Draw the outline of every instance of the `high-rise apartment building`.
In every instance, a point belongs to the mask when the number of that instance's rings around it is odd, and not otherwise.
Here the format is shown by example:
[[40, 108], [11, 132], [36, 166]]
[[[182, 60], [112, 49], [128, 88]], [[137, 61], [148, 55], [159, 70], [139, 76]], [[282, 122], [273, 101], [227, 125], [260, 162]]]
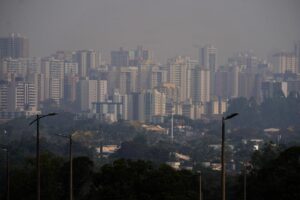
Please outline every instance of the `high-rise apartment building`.
[[275, 73], [284, 74], [285, 72], [298, 73], [298, 68], [296, 60], [296, 58], [295, 54], [291, 53], [284, 52], [280, 52], [273, 55], [273, 65], [274, 67], [273, 72]]
[[210, 75], [211, 71], [209, 69], [205, 69], [201, 68], [198, 66], [192, 71], [192, 99], [194, 103], [205, 103], [209, 101], [210, 101], [210, 78], [211, 76]]
[[44, 91], [45, 89], [45, 99], [50, 99], [54, 100], [57, 104], [60, 104], [64, 96], [64, 68], [65, 64], [64, 61], [55, 59], [53, 58], [42, 59], [42, 74], [44, 74], [45, 78]]
[[0, 59], [3, 58], [11, 57], [12, 58], [27, 58], [29, 55], [29, 40], [25, 37], [22, 36], [18, 33], [11, 33], [9, 37], [1, 37], [0, 40]]
[[180, 102], [179, 99], [179, 89], [175, 84], [169, 83], [164, 83], [160, 86], [155, 88], [156, 89], [160, 92], [165, 94], [166, 96], [167, 101], [171, 103], [172, 105], [175, 102]]
[[0, 112], [3, 112], [8, 110], [8, 101], [9, 103], [8, 94], [8, 88], [9, 86], [7, 81], [1, 81], [0, 79]]
[[0, 73], [1, 77], [7, 76], [9, 74], [13, 75], [17, 77], [23, 77], [23, 78], [27, 75], [27, 71], [28, 63], [27, 59], [19, 58], [20, 59], [8, 58], [4, 58], [2, 61], [2, 66], [1, 71]]
[[64, 66], [64, 71], [65, 75], [71, 75], [76, 76], [80, 73], [77, 72], [79, 72], [78, 67], [78, 63], [74, 62], [65, 61]]
[[214, 93], [215, 72], [218, 70], [217, 61], [217, 49], [212, 45], [205, 45], [204, 47], [199, 49], [199, 60], [200, 68], [208, 69], [210, 72], [210, 95], [212, 96], [216, 95]]
[[153, 116], [164, 116], [166, 112], [166, 95], [154, 89], [155, 90], [147, 90], [147, 91], [131, 93], [129, 96], [129, 101], [128, 114], [129, 120], [133, 120], [145, 122], [151, 122]]
[[172, 59], [169, 59], [167, 64], [168, 78], [168, 82], [171, 83], [175, 84], [175, 86], [179, 88], [180, 92], [179, 93], [180, 98], [179, 99], [180, 101], [184, 101], [189, 98], [190, 98], [190, 90], [191, 90], [189, 81], [191, 78], [191, 76], [189, 68], [189, 57], [183, 57], [179, 56]]
[[71, 74], [66, 74], [64, 78], [64, 101], [68, 103], [71, 102], [75, 102], [76, 100], [76, 96], [77, 84], [79, 80], [79, 77]]
[[207, 68], [205, 69], [210, 69], [212, 71], [217, 71], [217, 49], [212, 45], [207, 45], [202, 48], [199, 49], [199, 61], [200, 67]]
[[27, 75], [38, 73], [41, 73], [41, 59], [39, 58], [32, 57], [34, 58], [28, 58], [27, 61]]
[[137, 92], [138, 71], [138, 68], [136, 67], [122, 67], [121, 69], [120, 67], [118, 71], [119, 75], [119, 80], [117, 80], [118, 84], [117, 83], [117, 87], [122, 95], [127, 94], [134, 92]]
[[224, 69], [217, 71], [215, 74], [215, 89], [214, 87], [215, 95], [216, 97], [227, 98], [228, 98], [230, 94], [229, 87], [229, 74], [228, 69]]
[[0, 86], [0, 100], [1, 102], [0, 111], [10, 112], [23, 111], [27, 110], [36, 111], [38, 106], [37, 97], [37, 93], [36, 89], [32, 83], [25, 82], [23, 79], [17, 78], [17, 79], [10, 82], [3, 82]]
[[283, 96], [287, 97], [288, 93], [288, 86], [287, 82], [283, 82], [269, 81], [264, 81], [262, 84], [261, 88], [264, 101], [265, 100], [271, 98]]
[[91, 111], [93, 107], [93, 103], [99, 102], [103, 102], [106, 100], [107, 92], [107, 81], [105, 80], [96, 80], [82, 79], [84, 80], [79, 80], [77, 87], [77, 100], [81, 111]]
[[238, 96], [240, 97], [244, 97], [248, 99], [253, 98], [258, 102], [260, 102], [261, 94], [261, 75], [254, 73], [245, 72], [241, 72], [240, 71], [238, 81], [239, 79], [238, 92]]
[[160, 92], [155, 89], [153, 89], [152, 92], [152, 98], [151, 115], [151, 122], [153, 116], [165, 116], [166, 112], [166, 96], [165, 94]]
[[115, 67], [119, 67], [138, 66], [144, 62], [147, 61], [152, 60], [152, 55], [151, 51], [145, 49], [144, 50], [142, 46], [138, 46], [135, 50], [125, 50], [121, 47], [118, 51], [111, 51], [111, 66]]
[[150, 84], [149, 82], [150, 88], [153, 88], [161, 86], [162, 84], [167, 82], [167, 71], [159, 68], [158, 66], [154, 66], [151, 71], [150, 78]]
[[257, 67], [258, 64], [262, 62], [262, 61], [257, 58], [252, 51], [247, 51], [245, 52], [240, 52], [236, 55], [233, 56], [228, 59], [228, 63], [232, 66], [244, 66], [251, 69]]
[[98, 67], [99, 63], [99, 53], [93, 50], [80, 50], [82, 51], [78, 51], [74, 52], [73, 57], [73, 62], [77, 62], [78, 64], [78, 71], [79, 77], [87, 77], [90, 69], [94, 69]]
[[297, 73], [300, 73], [300, 41], [297, 41], [295, 44], [294, 53], [296, 57], [297, 69]]
[[116, 67], [124, 67], [129, 66], [129, 51], [123, 50], [125, 49], [121, 48], [117, 51], [112, 51], [111, 54], [111, 66]]

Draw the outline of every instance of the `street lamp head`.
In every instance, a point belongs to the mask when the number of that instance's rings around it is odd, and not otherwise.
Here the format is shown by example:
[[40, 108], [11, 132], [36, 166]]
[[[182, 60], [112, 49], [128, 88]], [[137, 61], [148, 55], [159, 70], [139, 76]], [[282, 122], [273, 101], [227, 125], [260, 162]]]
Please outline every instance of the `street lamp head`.
[[47, 116], [53, 116], [58, 114], [56, 113], [51, 113], [47, 114]]
[[8, 149], [7, 145], [0, 144], [0, 148], [5, 151], [9, 150]]
[[240, 113], [233, 113], [229, 115], [224, 118], [224, 120], [227, 120], [233, 118], [239, 114]]

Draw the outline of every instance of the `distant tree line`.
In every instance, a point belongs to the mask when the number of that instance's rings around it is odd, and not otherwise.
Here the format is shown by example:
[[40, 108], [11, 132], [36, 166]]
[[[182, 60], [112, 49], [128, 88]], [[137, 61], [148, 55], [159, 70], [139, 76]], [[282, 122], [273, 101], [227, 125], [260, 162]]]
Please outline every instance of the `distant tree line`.
[[[149, 161], [135, 160], [119, 159], [109, 164], [106, 164], [101, 167], [96, 167], [93, 162], [87, 157], [77, 157], [73, 159], [74, 169], [74, 199], [81, 200], [91, 199], [92, 200], [100, 199], [109, 200], [139, 200], [146, 199], [161, 200], [178, 199], [195, 200], [199, 198], [199, 176], [196, 171], [176, 170], [164, 164], [157, 164]], [[265, 146], [261, 151], [258, 151], [253, 154], [250, 167], [247, 172], [247, 200], [267, 200], [271, 199], [276, 200], [294, 200], [300, 198], [300, 147], [292, 147], [284, 150], [271, 143]], [[45, 200], [58, 200], [68, 199], [69, 191], [69, 163], [63, 158], [50, 153], [43, 153], [41, 159], [41, 181], [42, 190], [41, 197]], [[36, 198], [35, 159], [29, 157], [21, 164], [16, 165], [12, 163], [11, 178], [11, 200], [30, 200]], [[220, 172], [202, 168], [203, 188], [203, 194], [204, 200], [220, 199]], [[243, 195], [243, 174], [239, 175], [235, 174], [227, 174], [227, 199], [242, 199]], [[5, 199], [5, 174], [3, 158], [1, 158], [0, 177], [0, 198]]]
[[228, 109], [227, 113], [231, 113], [236, 112], [240, 113], [239, 117], [234, 118], [231, 122], [234, 127], [251, 128], [255, 127], [258, 128], [271, 128], [269, 127], [280, 128], [297, 127], [299, 130], [300, 124], [300, 97], [299, 93], [295, 92], [291, 92], [287, 97], [280, 95], [264, 100], [259, 106], [254, 98], [249, 99], [243, 98], [239, 98], [230, 100]]

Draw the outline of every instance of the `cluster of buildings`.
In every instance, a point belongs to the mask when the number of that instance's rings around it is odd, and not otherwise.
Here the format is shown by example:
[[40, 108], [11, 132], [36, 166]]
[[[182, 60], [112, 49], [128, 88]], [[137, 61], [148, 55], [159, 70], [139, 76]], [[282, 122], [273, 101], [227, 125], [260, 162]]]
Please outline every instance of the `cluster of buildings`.
[[224, 66], [218, 65], [217, 50], [213, 45], [206, 45], [199, 49], [199, 58], [194, 60], [186, 56], [177, 56], [167, 60], [167, 64], [161, 64], [154, 62], [152, 52], [140, 46], [132, 50], [119, 49], [111, 52], [111, 60], [108, 65], [102, 61], [100, 53], [94, 50], [58, 51], [51, 56], [42, 58], [30, 57], [28, 52], [29, 44], [28, 39], [18, 34], [13, 34], [7, 37], [0, 38], [0, 119], [10, 119], [18, 116], [35, 114], [40, 112], [41, 108], [50, 102], [78, 113], [78, 117], [94, 117], [104, 121], [129, 120], [136, 120], [144, 122], [161, 122], [164, 117], [174, 114], [183, 115], [192, 119], [208, 118], [220, 115], [226, 111], [228, 100], [236, 97], [254, 98], [258, 103], [279, 93], [286, 96], [292, 91], [300, 91], [300, 42], [296, 43], [294, 52], [280, 52], [275, 54], [270, 62], [261, 60], [252, 53], [240, 53], [228, 59], [228, 63]]

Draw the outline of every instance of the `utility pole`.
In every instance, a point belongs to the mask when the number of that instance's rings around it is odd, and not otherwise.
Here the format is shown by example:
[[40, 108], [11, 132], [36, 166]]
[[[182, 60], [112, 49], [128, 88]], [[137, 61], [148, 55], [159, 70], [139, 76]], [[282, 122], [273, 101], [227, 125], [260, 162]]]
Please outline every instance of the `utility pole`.
[[57, 113], [50, 113], [46, 115], [36, 115], [36, 119], [31, 122], [30, 122], [29, 126], [36, 122], [37, 126], [36, 127], [36, 131], [37, 135], [36, 140], [36, 165], [37, 173], [36, 171], [37, 181], [37, 200], [40, 200], [40, 143], [39, 145], [40, 141], [39, 125], [39, 121], [40, 119], [45, 117], [57, 115]]
[[226, 169], [225, 160], [225, 121], [230, 119], [238, 115], [238, 113], [234, 113], [222, 118], [222, 135], [221, 152], [221, 187], [222, 189], [221, 194], [221, 198], [222, 200], [226, 200], [226, 178], [225, 173]]
[[222, 146], [221, 151], [221, 179], [222, 195], [222, 200], [225, 200], [226, 199], [225, 195], [226, 195], [225, 189], [226, 185], [225, 187], [226, 182], [225, 175], [225, 151], [224, 153], [225, 149], [225, 119], [226, 118], [222, 117], [222, 141], [221, 148]]
[[199, 200], [202, 200], [202, 176], [201, 171], [198, 171], [199, 175]]
[[73, 166], [72, 151], [72, 133], [69, 137], [69, 154], [70, 170], [70, 184], [69, 182], [70, 186], [70, 200], [73, 200]]
[[74, 133], [73, 133], [69, 135], [58, 134], [54, 134], [61, 137], [66, 138], [69, 140], [69, 164], [70, 162], [69, 171], [70, 175], [69, 176], [69, 196], [70, 200], [73, 200], [73, 153], [72, 151], [73, 139], [72, 137]]
[[37, 200], [40, 200], [40, 150], [39, 146], [40, 147], [39, 143], [40, 139], [39, 130], [39, 115], [37, 115], [36, 118], [36, 122], [37, 128], [36, 133], [37, 131], [36, 142], [36, 162], [37, 176], [36, 174], [37, 178]]
[[9, 150], [7, 146], [5, 145], [0, 145], [3, 151], [4, 150], [6, 153], [6, 200], [9, 200], [10, 198], [10, 175], [9, 160]]
[[244, 189], [244, 200], [248, 199], [247, 198], [247, 166], [245, 162], [244, 165], [244, 185], [243, 183]]

